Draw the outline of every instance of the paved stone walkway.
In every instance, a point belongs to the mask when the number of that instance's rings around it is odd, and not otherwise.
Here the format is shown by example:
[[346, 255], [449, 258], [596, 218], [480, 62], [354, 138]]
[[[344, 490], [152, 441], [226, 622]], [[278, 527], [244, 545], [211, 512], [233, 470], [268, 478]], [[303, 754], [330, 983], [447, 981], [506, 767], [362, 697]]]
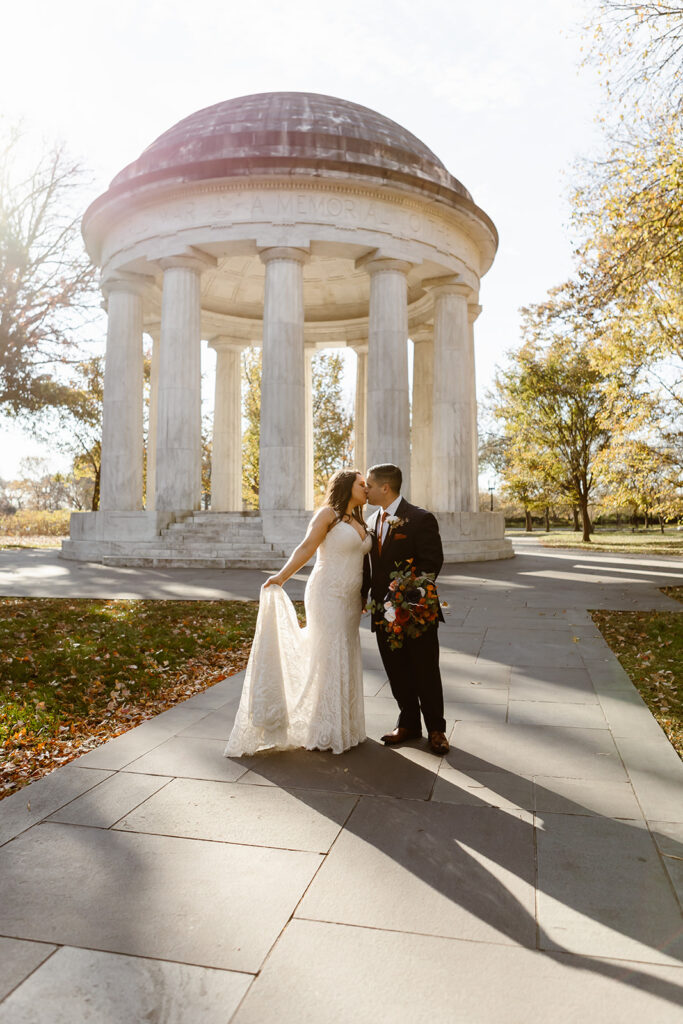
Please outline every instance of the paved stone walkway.
[[[445, 567], [440, 590], [451, 607], [441, 635], [446, 712], [453, 750], [438, 760], [418, 741], [399, 750], [383, 748], [377, 737], [396, 720], [394, 707], [370, 632], [363, 628], [368, 741], [342, 757], [318, 753], [273, 754], [230, 761], [221, 757], [242, 684], [233, 676], [0, 802], [0, 983], [2, 1023], [223, 1024], [370, 1022], [492, 1024], [678, 1022], [683, 1001], [683, 766], [589, 618], [587, 607], [682, 609], [657, 589], [683, 580], [683, 559], [547, 551], [522, 540], [515, 560]], [[53, 596], [256, 597], [263, 573], [125, 570], [61, 562], [50, 552], [1, 552], [0, 594]], [[302, 596], [304, 575], [287, 586], [293, 597]]]

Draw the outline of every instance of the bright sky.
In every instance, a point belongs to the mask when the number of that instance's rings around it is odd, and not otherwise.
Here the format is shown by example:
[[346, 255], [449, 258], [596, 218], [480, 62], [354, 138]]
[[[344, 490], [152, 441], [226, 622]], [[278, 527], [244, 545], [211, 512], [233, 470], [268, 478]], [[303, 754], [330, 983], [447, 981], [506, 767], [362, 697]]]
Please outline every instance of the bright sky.
[[[166, 129], [195, 110], [240, 95], [264, 91], [295, 90], [331, 94], [371, 107], [408, 128], [432, 149], [497, 224], [501, 240], [496, 261], [481, 285], [483, 312], [476, 324], [478, 392], [482, 397], [505, 350], [519, 343], [519, 307], [539, 300], [570, 272], [572, 245], [567, 226], [572, 162], [596, 149], [595, 113], [601, 101], [595, 71], [579, 68], [589, 0], [491, 0], [475, 5], [469, 0], [347, 0], [333, 5], [325, 0], [262, 0], [255, 4], [225, 0], [122, 0], [106, 5], [88, 0], [32, 0], [6, 8], [0, 19], [3, 48], [0, 75], [1, 111], [11, 119], [24, 116], [28, 127], [50, 139], [58, 137], [95, 173], [93, 197], [105, 190], [111, 178]], [[0, 478], [12, 478], [23, 455], [37, 453], [25, 434], [1, 421]]]

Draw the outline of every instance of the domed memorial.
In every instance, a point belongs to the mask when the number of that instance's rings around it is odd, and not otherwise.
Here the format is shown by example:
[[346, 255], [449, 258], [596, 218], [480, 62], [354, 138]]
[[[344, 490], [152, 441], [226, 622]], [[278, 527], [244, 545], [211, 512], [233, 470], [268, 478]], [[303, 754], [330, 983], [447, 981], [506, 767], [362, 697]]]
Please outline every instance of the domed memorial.
[[[509, 557], [502, 515], [479, 511], [473, 324], [479, 314], [479, 282], [491, 265], [497, 248], [496, 228], [465, 188], [421, 141], [394, 121], [358, 104], [318, 94], [282, 92], [242, 96], [196, 112], [169, 129], [119, 174], [83, 216], [83, 234], [89, 254], [99, 267], [108, 314], [103, 426], [100, 512], [74, 513], [63, 556], [113, 563], [276, 567], [303, 532], [313, 505], [313, 443], [311, 356], [321, 349], [350, 345], [356, 352], [355, 463], [360, 469], [377, 462], [394, 462], [404, 469], [404, 496], [437, 512], [447, 561]], [[241, 462], [241, 350], [262, 345], [259, 510], [242, 511]], [[210, 511], [201, 512], [201, 391], [200, 348], [202, 338], [217, 352]], [[153, 339], [145, 500], [143, 498], [143, 336]], [[408, 367], [408, 340], [413, 344], [412, 423]]]

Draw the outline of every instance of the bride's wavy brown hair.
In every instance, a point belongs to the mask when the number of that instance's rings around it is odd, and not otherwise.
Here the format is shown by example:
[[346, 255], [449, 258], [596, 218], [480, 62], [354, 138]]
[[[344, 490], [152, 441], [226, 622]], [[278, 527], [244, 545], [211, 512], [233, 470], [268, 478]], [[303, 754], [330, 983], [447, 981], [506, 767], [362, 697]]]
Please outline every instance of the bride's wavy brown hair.
[[342, 469], [336, 471], [329, 480], [323, 504], [329, 506], [335, 511], [337, 518], [330, 528], [343, 519], [354, 518], [363, 528], [367, 533], [360, 506], [356, 506], [349, 517], [347, 517], [346, 509], [351, 498], [352, 489], [359, 471]]

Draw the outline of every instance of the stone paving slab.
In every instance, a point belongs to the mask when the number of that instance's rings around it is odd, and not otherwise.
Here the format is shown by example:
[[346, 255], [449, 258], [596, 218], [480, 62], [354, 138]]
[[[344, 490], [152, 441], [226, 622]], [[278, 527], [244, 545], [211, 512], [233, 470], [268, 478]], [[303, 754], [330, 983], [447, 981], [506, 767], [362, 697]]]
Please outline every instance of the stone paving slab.
[[683, 969], [654, 965], [556, 955], [515, 947], [308, 921], [294, 920], [287, 928], [233, 1020], [235, 1024], [263, 1024], [277, 1010], [278, 1024], [317, 1024], [348, 1021], [370, 1024], [389, 1020], [425, 1024], [443, 1021], [455, 1024], [532, 1024], [551, 1020], [556, 1024], [598, 1021], [602, 1024], [624, 1024], [628, 1021], [647, 1020], [661, 1024], [679, 1024], [683, 984]]
[[127, 763], [126, 771], [154, 775], [234, 782], [246, 770], [232, 761], [223, 757], [227, 736], [224, 740], [190, 736], [172, 736], [138, 758]]
[[530, 946], [535, 945], [533, 830], [529, 823], [495, 808], [430, 804], [414, 801], [361, 799], [297, 910], [296, 917], [484, 941], [510, 942]]
[[70, 947], [62, 947], [0, 1007], [0, 1024], [46, 1024], [45, 1006], [50, 1005], [49, 1024], [79, 1024], [86, 1021], [100, 1024], [131, 1024], [144, 1021], [158, 1021], [166, 1024], [224, 1024], [238, 1007], [252, 980], [251, 975]]
[[608, 782], [598, 780], [534, 776], [534, 809], [537, 813], [550, 812], [569, 815], [597, 815], [615, 819], [635, 819], [640, 821], [643, 816], [630, 782]]
[[431, 797], [431, 801], [458, 804], [468, 804], [478, 806], [490, 806], [514, 811], [525, 810], [532, 811], [534, 807], [533, 780], [513, 774], [502, 772], [477, 772], [465, 773], [451, 767], [446, 761], [442, 761]]
[[45, 822], [0, 849], [0, 874], [3, 879], [3, 899], [0, 908], [0, 935], [45, 941], [199, 965], [255, 973], [322, 862], [317, 854], [123, 832]]
[[662, 862], [665, 869], [677, 894], [679, 902], [683, 905], [683, 822], [651, 821], [650, 826], [654, 841], [662, 857]]
[[6, 843], [77, 797], [93, 788], [111, 776], [111, 771], [90, 770], [69, 764], [25, 788], [5, 798], [0, 804], [0, 844]]
[[217, 842], [327, 853], [356, 803], [357, 797], [313, 791], [300, 791], [295, 795], [281, 789], [219, 782], [211, 782], [177, 778], [138, 806], [119, 821], [115, 829], [194, 839], [209, 839]]
[[89, 825], [102, 828], [109, 828], [150, 796], [169, 784], [169, 779], [158, 776], [137, 775], [121, 772], [113, 774], [98, 786], [73, 800], [48, 817], [47, 820], [76, 825]]
[[598, 704], [599, 700], [589, 672], [585, 667], [563, 668], [552, 666], [545, 666], [537, 668], [516, 668], [511, 670], [510, 681], [510, 694], [513, 699], [536, 701], [554, 701], [565, 703]]
[[614, 781], [626, 781], [627, 777], [612, 736], [607, 729], [572, 728], [557, 726], [550, 728], [533, 725], [496, 724], [475, 722], [458, 722], [452, 737], [453, 748], [447, 759], [452, 766], [461, 770], [506, 770], [521, 774], [541, 775]]
[[[311, 789], [351, 794], [378, 796], [393, 796], [405, 799], [428, 800], [435, 780], [430, 772], [416, 771], [400, 752], [388, 749], [370, 736], [363, 744], [337, 756], [317, 751], [264, 752], [254, 756], [234, 759], [235, 766], [249, 771], [251, 778], [244, 776], [239, 780], [243, 783], [265, 780], [289, 791]], [[434, 759], [436, 771], [438, 759]]]
[[[539, 922], [541, 930], [541, 948], [566, 950], [592, 956], [612, 956], [649, 963], [679, 965], [683, 960], [683, 932], [679, 908], [671, 897], [671, 887], [651, 835], [641, 821], [611, 821], [603, 817], [572, 816], [543, 812], [541, 826], [537, 830], [539, 903]], [[683, 852], [683, 845], [675, 843], [680, 856]]]
[[510, 699], [508, 721], [512, 724], [547, 726], [551, 728], [557, 726], [599, 729], [607, 729], [608, 725], [601, 707], [593, 704], [535, 701]]
[[[40, 942], [35, 942], [6, 938], [0, 938], [0, 999], [7, 995], [26, 978], [56, 950], [56, 946]], [[3, 1007], [0, 1007], [0, 1020], [2, 1020]]]

